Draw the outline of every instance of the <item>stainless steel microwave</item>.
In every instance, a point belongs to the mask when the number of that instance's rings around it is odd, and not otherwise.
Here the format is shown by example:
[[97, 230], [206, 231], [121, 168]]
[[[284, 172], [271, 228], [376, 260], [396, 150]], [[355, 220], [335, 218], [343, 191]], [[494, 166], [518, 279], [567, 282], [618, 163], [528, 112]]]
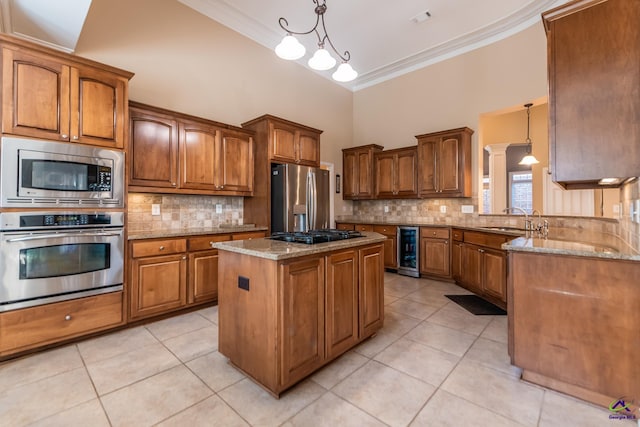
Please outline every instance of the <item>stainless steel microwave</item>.
[[124, 153], [120, 151], [65, 142], [58, 142], [12, 137], [2, 137], [0, 151], [0, 207], [83, 207], [124, 208]]

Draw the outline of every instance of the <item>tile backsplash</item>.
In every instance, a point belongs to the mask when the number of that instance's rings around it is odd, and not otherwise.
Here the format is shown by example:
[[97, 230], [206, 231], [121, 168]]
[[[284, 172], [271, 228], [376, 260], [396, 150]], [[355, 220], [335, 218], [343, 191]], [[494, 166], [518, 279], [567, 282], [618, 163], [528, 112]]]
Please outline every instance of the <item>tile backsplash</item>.
[[[171, 230], [211, 227], [216, 227], [222, 225], [243, 225], [243, 197], [230, 197], [191, 195], [152, 194], [130, 193], [128, 197], [128, 227], [131, 232], [144, 231]], [[152, 215], [152, 204], [160, 204], [160, 215]], [[216, 213], [216, 205], [220, 205], [221, 213]]]

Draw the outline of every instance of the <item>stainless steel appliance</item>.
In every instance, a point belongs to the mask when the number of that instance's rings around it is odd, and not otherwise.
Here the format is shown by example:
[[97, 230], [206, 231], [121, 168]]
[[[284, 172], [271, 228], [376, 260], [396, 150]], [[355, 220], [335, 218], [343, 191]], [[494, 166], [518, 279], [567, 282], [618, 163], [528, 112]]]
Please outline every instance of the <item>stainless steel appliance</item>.
[[360, 237], [363, 235], [358, 231], [349, 231], [333, 229], [322, 229], [306, 232], [277, 232], [272, 234], [269, 239], [295, 243], [312, 244], [323, 243]]
[[75, 143], [65, 143], [13, 137], [2, 137], [0, 152], [0, 207], [87, 207], [120, 208], [124, 207], [124, 152], [103, 148], [86, 146]]
[[1, 212], [0, 217], [0, 312], [59, 301], [121, 290], [123, 286], [124, 214], [120, 212], [111, 213], [35, 212]]
[[398, 274], [414, 277], [419, 277], [419, 246], [418, 242], [419, 234], [419, 228], [417, 227], [400, 226], [397, 230], [397, 236]]
[[303, 232], [313, 230], [329, 228], [329, 172], [322, 169], [291, 164], [272, 164], [271, 205], [271, 232]]

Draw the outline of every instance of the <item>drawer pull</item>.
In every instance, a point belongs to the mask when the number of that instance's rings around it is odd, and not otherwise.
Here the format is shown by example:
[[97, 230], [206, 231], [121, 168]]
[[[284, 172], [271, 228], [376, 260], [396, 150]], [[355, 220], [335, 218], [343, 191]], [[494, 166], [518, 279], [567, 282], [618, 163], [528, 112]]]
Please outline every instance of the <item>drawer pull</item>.
[[435, 230], [433, 233], [434, 237], [436, 234]]
[[66, 321], [70, 321], [72, 318], [73, 317], [69, 314], [67, 314], [64, 319]]
[[161, 245], [159, 248], [160, 252], [161, 251], [165, 249], [165, 247]]
[[182, 259], [185, 260], [188, 258], [185, 256], [183, 256]]
[[214, 246], [214, 242], [212, 241], [210, 241], [209, 244], [213, 249]]

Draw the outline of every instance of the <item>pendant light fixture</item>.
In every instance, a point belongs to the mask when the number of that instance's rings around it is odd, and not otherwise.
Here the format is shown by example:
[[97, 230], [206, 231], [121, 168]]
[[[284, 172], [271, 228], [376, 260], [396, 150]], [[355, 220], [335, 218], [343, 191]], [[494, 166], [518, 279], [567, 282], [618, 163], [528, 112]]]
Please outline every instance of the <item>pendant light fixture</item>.
[[534, 164], [538, 164], [539, 162], [532, 153], [532, 143], [530, 137], [530, 107], [534, 105], [532, 103], [528, 103], [523, 106], [527, 108], [527, 136], [526, 141], [527, 145], [526, 150], [526, 154], [519, 163], [521, 165], [525, 165], [530, 166]]
[[337, 69], [332, 75], [333, 79], [340, 82], [346, 82], [354, 80], [359, 74], [349, 65], [350, 55], [349, 51], [340, 54], [334, 46], [327, 33], [324, 20], [324, 15], [327, 9], [326, 0], [312, 0], [316, 6], [314, 11], [317, 16], [316, 23], [309, 31], [301, 32], [297, 32], [293, 31], [288, 28], [288, 21], [283, 17], [279, 18], [279, 25], [287, 34], [275, 49], [276, 54], [282, 59], [291, 60], [295, 60], [301, 58], [305, 53], [305, 48], [293, 35], [305, 35], [314, 32], [318, 40], [318, 48], [308, 63], [311, 68], [321, 71], [332, 69], [336, 65], [337, 61], [325, 47], [330, 48], [333, 53], [342, 61]]

